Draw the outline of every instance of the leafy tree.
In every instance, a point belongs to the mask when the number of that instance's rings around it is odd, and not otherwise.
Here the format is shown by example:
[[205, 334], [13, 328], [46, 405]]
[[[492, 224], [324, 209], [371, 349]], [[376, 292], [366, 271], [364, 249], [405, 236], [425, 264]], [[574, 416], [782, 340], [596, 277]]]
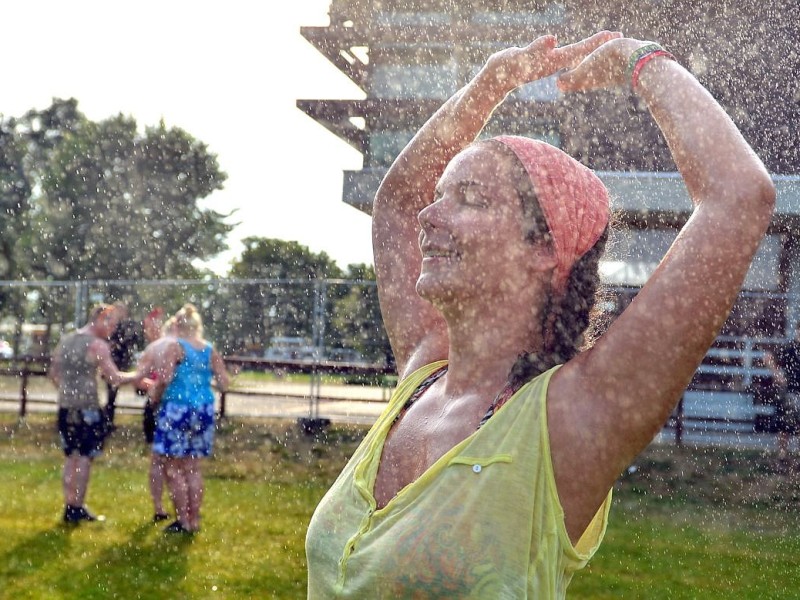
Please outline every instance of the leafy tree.
[[[0, 122], [0, 209], [3, 213], [0, 249], [0, 277], [69, 280], [199, 277], [200, 273], [192, 262], [209, 259], [225, 248], [225, 237], [232, 227], [224, 221], [228, 216], [199, 206], [198, 202], [221, 187], [227, 177], [206, 145], [179, 128], [168, 128], [163, 122], [140, 133], [133, 117], [120, 115], [97, 122], [87, 119], [78, 109], [76, 99], [55, 99], [50, 107]], [[39, 310], [47, 316], [62, 312], [53, 299], [43, 294]], [[105, 289], [111, 299], [122, 291]]]
[[244, 249], [240, 258], [233, 263], [230, 274], [234, 278], [247, 278], [313, 281], [320, 278], [340, 278], [343, 272], [325, 252], [315, 253], [295, 241], [254, 237], [248, 237], [243, 240]]
[[[0, 279], [15, 280], [22, 278], [27, 271], [29, 253], [22, 251], [25, 246], [29, 246], [31, 237], [31, 206], [29, 201], [30, 187], [25, 175], [25, 169], [23, 163], [24, 149], [5, 123], [0, 122]], [[4, 313], [13, 316], [18, 325], [21, 324], [25, 308], [23, 290], [5, 287], [0, 289], [0, 319]], [[18, 352], [21, 329], [17, 326], [13, 340], [14, 352]]]
[[[233, 263], [230, 273], [231, 278], [244, 279], [272, 280], [272, 283], [254, 283], [238, 287], [230, 292], [236, 296], [229, 298], [228, 313], [229, 323], [239, 322], [238, 330], [233, 323], [228, 335], [237, 338], [237, 343], [230, 340], [226, 343], [242, 348], [261, 349], [268, 345], [270, 339], [275, 336], [299, 336], [311, 338], [314, 334], [315, 303], [319, 289], [319, 281], [328, 278], [341, 278], [342, 271], [325, 252], [315, 253], [294, 241], [250, 237], [243, 240], [244, 249], [240, 258]], [[323, 310], [329, 315], [334, 298], [329, 298]]]
[[0, 123], [0, 216], [0, 279], [16, 279], [26, 271], [25, 254], [14, 251], [30, 234], [31, 207], [29, 197], [31, 192], [29, 183], [25, 175], [25, 169], [23, 165], [24, 149], [5, 123]]
[[[121, 115], [96, 123], [78, 115], [67, 130], [48, 136], [59, 140], [51, 147], [37, 148], [42, 156], [33, 173], [41, 190], [37, 228], [41, 233], [33, 253], [36, 269], [41, 276], [68, 279], [99, 279], [193, 277], [198, 275], [191, 262], [209, 258], [225, 248], [224, 238], [232, 226], [224, 223], [225, 215], [198, 207], [198, 201], [221, 187], [226, 175], [219, 169], [215, 156], [209, 153], [206, 146], [178, 128], [167, 129], [163, 122], [157, 127], [147, 128], [144, 136], [138, 135], [135, 119]], [[34, 124], [37, 116], [29, 114], [27, 118]]]
[[336, 345], [355, 349], [365, 358], [374, 362], [393, 362], [389, 340], [383, 324], [378, 298], [374, 267], [366, 264], [350, 264], [345, 278], [356, 283], [347, 284], [345, 294], [336, 301], [331, 318], [331, 329]]

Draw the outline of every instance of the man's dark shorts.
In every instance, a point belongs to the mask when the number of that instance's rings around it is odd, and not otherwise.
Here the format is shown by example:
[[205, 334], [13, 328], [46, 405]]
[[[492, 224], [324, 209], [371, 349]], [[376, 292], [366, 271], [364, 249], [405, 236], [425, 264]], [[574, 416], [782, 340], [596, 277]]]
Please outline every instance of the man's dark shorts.
[[60, 408], [58, 412], [58, 430], [60, 434], [63, 451], [66, 457], [76, 453], [82, 456], [93, 458], [101, 453], [108, 430], [107, 422], [101, 409], [75, 409]]

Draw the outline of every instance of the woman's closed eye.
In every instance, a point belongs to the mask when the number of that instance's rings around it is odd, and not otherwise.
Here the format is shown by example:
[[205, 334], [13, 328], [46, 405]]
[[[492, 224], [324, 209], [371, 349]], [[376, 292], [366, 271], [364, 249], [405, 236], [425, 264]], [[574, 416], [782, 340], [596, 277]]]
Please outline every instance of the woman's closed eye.
[[[487, 207], [490, 203], [488, 194], [481, 183], [474, 181], [464, 181], [456, 185], [457, 194], [455, 198], [459, 199], [462, 203], [471, 206]], [[437, 186], [434, 191], [433, 196], [433, 203], [441, 200], [445, 195], [445, 190], [441, 187]]]
[[481, 185], [475, 182], [463, 182], [460, 187], [461, 195], [465, 204], [472, 206], [485, 207], [489, 206], [489, 199]]

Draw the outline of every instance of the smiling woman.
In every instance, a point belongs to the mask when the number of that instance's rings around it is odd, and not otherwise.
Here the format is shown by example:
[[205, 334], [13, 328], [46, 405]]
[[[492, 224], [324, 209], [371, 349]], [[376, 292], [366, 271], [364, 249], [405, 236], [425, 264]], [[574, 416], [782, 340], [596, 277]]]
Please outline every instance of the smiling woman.
[[[373, 242], [382, 314], [398, 365], [399, 383], [391, 402], [314, 513], [306, 538], [310, 598], [458, 597], [463, 598], [562, 598], [574, 572], [583, 567], [597, 550], [606, 528], [612, 486], [620, 473], [651, 440], [670, 413], [726, 317], [772, 215], [775, 191], [763, 165], [710, 94], [660, 46], [607, 31], [562, 47], [552, 35], [495, 53], [464, 88], [455, 93], [416, 134], [387, 172], [374, 201]], [[607, 191], [592, 172], [556, 148], [525, 138], [503, 136], [474, 143], [496, 107], [519, 86], [556, 75], [561, 91], [576, 92], [630, 86], [646, 105], [666, 139], [695, 206], [694, 213], [632, 304], [593, 344], [589, 328], [609, 216]]]

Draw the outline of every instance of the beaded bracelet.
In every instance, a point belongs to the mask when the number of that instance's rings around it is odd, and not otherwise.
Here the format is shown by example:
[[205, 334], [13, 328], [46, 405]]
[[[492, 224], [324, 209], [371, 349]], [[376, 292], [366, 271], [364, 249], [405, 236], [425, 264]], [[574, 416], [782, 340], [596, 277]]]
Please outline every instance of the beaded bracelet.
[[629, 58], [627, 70], [629, 77], [631, 76], [635, 68], [637, 62], [644, 56], [652, 52], [659, 51], [664, 49], [660, 44], [654, 43], [649, 43], [637, 49], [631, 54]]

